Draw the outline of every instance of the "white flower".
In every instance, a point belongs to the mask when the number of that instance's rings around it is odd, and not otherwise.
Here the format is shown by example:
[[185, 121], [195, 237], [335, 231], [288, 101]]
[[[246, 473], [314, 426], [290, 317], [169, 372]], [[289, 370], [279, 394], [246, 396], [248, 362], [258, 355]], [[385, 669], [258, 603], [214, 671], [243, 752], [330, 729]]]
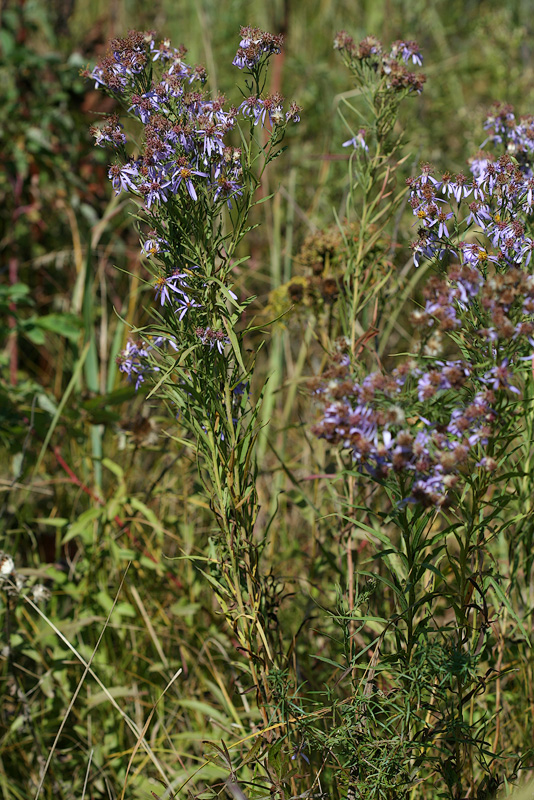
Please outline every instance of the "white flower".
[[49, 599], [50, 595], [50, 591], [42, 584], [35, 584], [32, 588], [32, 596], [35, 603], [43, 602]]
[[11, 556], [3, 554], [0, 561], [0, 576], [3, 578], [10, 576], [14, 570], [15, 565], [13, 560]]

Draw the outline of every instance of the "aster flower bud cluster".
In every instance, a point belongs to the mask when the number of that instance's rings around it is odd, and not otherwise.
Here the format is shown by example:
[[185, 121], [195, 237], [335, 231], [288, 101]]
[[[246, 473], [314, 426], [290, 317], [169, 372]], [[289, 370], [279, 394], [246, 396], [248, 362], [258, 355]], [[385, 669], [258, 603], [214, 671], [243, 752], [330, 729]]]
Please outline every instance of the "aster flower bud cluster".
[[423, 74], [411, 72], [406, 65], [409, 61], [418, 66], [422, 66], [423, 59], [416, 42], [399, 40], [393, 43], [388, 51], [384, 48], [382, 43], [374, 36], [365, 37], [358, 45], [346, 31], [339, 31], [334, 40], [334, 49], [339, 50], [350, 67], [358, 72], [364, 67], [370, 67], [384, 83], [386, 89], [391, 92], [405, 94], [413, 92], [421, 93], [426, 79]]
[[[370, 167], [375, 157], [391, 155], [397, 144], [393, 133], [400, 103], [405, 97], [421, 93], [426, 79], [424, 74], [411, 71], [407, 64], [422, 65], [422, 56], [416, 42], [397, 40], [388, 50], [375, 36], [367, 36], [358, 45], [344, 30], [335, 36], [334, 46], [351, 72], [365, 102], [365, 112], [358, 115], [358, 131], [349, 126], [351, 136], [343, 143], [344, 147], [353, 146], [351, 160], [359, 163], [360, 170], [356, 167], [356, 173], [363, 171], [358, 178], [363, 185], [367, 184], [374, 169]], [[370, 168], [367, 177], [362, 176]]]
[[225, 345], [229, 344], [229, 340], [226, 334], [222, 329], [214, 330], [208, 327], [206, 328], [198, 327], [195, 332], [202, 344], [211, 348], [216, 347], [220, 353], [223, 353]]
[[[351, 282], [347, 278], [347, 263], [351, 257], [351, 249], [358, 246], [360, 231], [358, 223], [349, 223], [345, 220], [342, 225], [334, 225], [317, 231], [307, 236], [294, 260], [299, 273], [270, 293], [267, 314], [277, 317], [292, 312], [311, 312], [318, 317], [331, 307], [351, 289]], [[390, 265], [386, 254], [391, 244], [387, 236], [377, 236], [376, 226], [370, 225], [367, 229], [369, 234], [375, 236], [375, 245], [367, 249], [367, 259], [376, 278], [384, 274]]]

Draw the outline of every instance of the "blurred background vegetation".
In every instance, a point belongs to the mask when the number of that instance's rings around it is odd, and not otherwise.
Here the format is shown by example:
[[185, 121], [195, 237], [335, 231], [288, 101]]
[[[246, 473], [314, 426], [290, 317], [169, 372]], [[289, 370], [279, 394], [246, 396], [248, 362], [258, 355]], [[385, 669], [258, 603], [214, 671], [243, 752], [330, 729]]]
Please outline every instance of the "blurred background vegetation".
[[[249, 240], [250, 262], [240, 279], [242, 296], [256, 294], [255, 313], [267, 315], [272, 291], [304, 271], [298, 254], [306, 236], [343, 217], [348, 154], [340, 145], [350, 136], [336, 110], [353, 88], [331, 45], [335, 33], [343, 27], [357, 40], [372, 32], [385, 42], [416, 38], [425, 57], [426, 89], [402, 108], [407, 176], [424, 160], [451, 171], [462, 170], [483, 139], [482, 121], [492, 101], [512, 102], [518, 113], [534, 113], [534, 18], [529, 0], [435, 0], [314, 0], [247, 0], [2, 0], [0, 36], [0, 370], [0, 547], [15, 557], [18, 573], [31, 583], [44, 583], [53, 593], [41, 612], [11, 595], [2, 599], [3, 634], [0, 667], [0, 790], [4, 799], [35, 797], [45, 768], [42, 798], [121, 797], [144, 798], [184, 784], [197, 795], [228, 776], [227, 762], [205, 742], [227, 742], [239, 763], [247, 760], [251, 744], [237, 744], [260, 722], [235, 643], [224, 625], [196, 557], [209, 557], [210, 516], [188, 453], [171, 438], [175, 429], [156, 397], [136, 396], [121, 380], [114, 362], [131, 326], [143, 324], [145, 273], [127, 200], [113, 197], [107, 179], [108, 154], [94, 149], [88, 128], [114, 105], [80, 78], [79, 71], [103, 55], [109, 39], [133, 29], [152, 29], [189, 49], [189, 60], [207, 65], [210, 86], [236, 101], [233, 61], [240, 25], [254, 25], [286, 36], [285, 51], [271, 71], [272, 88], [303, 105], [302, 122], [292, 130], [284, 157], [271, 167], [263, 192], [279, 190]], [[315, 604], [335, 608], [336, 585], [345, 583], [340, 530], [325, 515], [334, 502], [318, 482], [306, 496], [292, 479], [325, 471], [320, 445], [302, 449], [302, 430], [314, 420], [303, 382], [320, 367], [320, 354], [301, 345], [302, 326], [278, 329], [263, 354], [263, 373], [276, 376], [265, 402], [262, 476], [264, 527], [279, 508], [266, 554], [273, 567], [271, 606], [278, 611], [298, 682], [327, 686], [334, 668], [313, 656], [326, 650], [331, 632], [314, 628]], [[531, 752], [531, 724], [509, 714], [494, 736], [514, 738], [519, 755]], [[506, 684], [501, 701], [513, 707], [520, 684], [534, 705], [533, 665], [517, 656], [518, 684]], [[399, 264], [407, 262], [410, 218], [398, 224]], [[279, 693], [280, 705], [292, 699]]]

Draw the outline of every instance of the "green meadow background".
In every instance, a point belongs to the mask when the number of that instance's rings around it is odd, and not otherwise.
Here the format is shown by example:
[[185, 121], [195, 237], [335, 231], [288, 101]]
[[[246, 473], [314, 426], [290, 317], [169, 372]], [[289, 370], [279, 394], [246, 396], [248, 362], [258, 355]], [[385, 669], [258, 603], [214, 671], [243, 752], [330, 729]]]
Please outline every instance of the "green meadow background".
[[[173, 797], [168, 785], [180, 796], [224, 796], [228, 765], [215, 748], [223, 741], [245, 771], [249, 740], [262, 720], [248, 689], [244, 658], [217, 607], [200, 559], [211, 558], [211, 517], [192, 456], [173, 437], [176, 425], [157, 396], [136, 395], [119, 375], [115, 361], [131, 327], [145, 323], [151, 298], [127, 199], [113, 196], [107, 180], [108, 153], [94, 148], [88, 128], [114, 109], [113, 103], [80, 77], [80, 71], [105, 53], [108, 40], [132, 29], [152, 29], [189, 49], [189, 62], [206, 64], [210, 89], [222, 91], [236, 103], [236, 70], [230, 65], [244, 24], [286, 35], [284, 54], [271, 65], [271, 87], [303, 106], [302, 121], [288, 134], [286, 154], [270, 168], [263, 191], [277, 193], [272, 201], [261, 206], [246, 246], [250, 260], [237, 279], [241, 296], [257, 295], [253, 312], [266, 321], [273, 307], [273, 291], [303, 271], [298, 255], [305, 237], [342, 217], [347, 189], [347, 152], [340, 144], [350, 137], [337, 110], [353, 95], [349, 76], [331, 45], [336, 31], [345, 28], [357, 41], [372, 32], [384, 42], [416, 38], [424, 55], [427, 83], [423, 94], [403, 104], [400, 123], [405, 130], [406, 176], [416, 171], [421, 160], [452, 171], [467, 170], [467, 159], [483, 142], [482, 120], [492, 101], [512, 102], [519, 114], [534, 113], [534, 15], [529, 0], [440, 0], [236, 2], [204, 0], [2, 0], [0, 38], [0, 549], [14, 557], [19, 575], [47, 586], [52, 597], [36, 607], [2, 589], [0, 603], [0, 797], [6, 800]], [[300, 326], [279, 325], [260, 357], [260, 373], [271, 376], [264, 403], [259, 484], [264, 528], [272, 518], [265, 558], [283, 627], [284, 648], [292, 653], [299, 681], [318, 690], [329, 681], [334, 668], [311, 657], [329, 650], [329, 631], [314, 628], [315, 607], [334, 607], [343, 572], [339, 525], [326, 515], [333, 505], [327, 490], [314, 483], [313, 507], [303, 499], [296, 481], [324, 470], [324, 452], [307, 431], [315, 419], [305, 383], [322, 365]], [[522, 713], [505, 715], [498, 736], [512, 743], [524, 768], [533, 745], [534, 661], [523, 655], [509, 664], [521, 677], [502, 686], [502, 706]], [[398, 220], [399, 262], [408, 262], [412, 220], [409, 215]], [[333, 781], [332, 796], [345, 796]]]

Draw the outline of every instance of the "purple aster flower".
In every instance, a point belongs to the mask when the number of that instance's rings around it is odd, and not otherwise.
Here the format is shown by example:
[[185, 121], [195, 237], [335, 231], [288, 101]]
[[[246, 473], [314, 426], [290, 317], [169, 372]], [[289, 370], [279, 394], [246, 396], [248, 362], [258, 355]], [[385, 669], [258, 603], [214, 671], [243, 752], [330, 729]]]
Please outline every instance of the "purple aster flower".
[[467, 244], [463, 242], [460, 245], [460, 250], [464, 263], [470, 266], [479, 267], [489, 261], [497, 263], [499, 259], [495, 256], [488, 253], [486, 249], [477, 244]]
[[446, 222], [453, 217], [453, 212], [446, 213], [442, 211], [438, 211], [437, 217], [429, 223], [429, 227], [438, 224], [438, 238], [440, 239], [444, 237], [448, 238], [449, 234]]
[[456, 177], [456, 181], [450, 184], [450, 190], [457, 203], [460, 203], [462, 199], [466, 198], [473, 192], [473, 186], [471, 182], [467, 182], [467, 180], [463, 174], [459, 173]]
[[148, 210], [155, 203], [167, 202], [168, 196], [168, 188], [170, 185], [171, 181], [162, 175], [156, 175], [152, 180], [143, 182], [138, 188], [140, 193], [144, 195]]
[[259, 63], [263, 56], [268, 56], [272, 54], [280, 53], [283, 41], [282, 35], [276, 36], [259, 29], [247, 26], [241, 28], [241, 37], [240, 46], [232, 63], [240, 69], [246, 69], [251, 70]]
[[156, 231], [149, 231], [149, 238], [143, 243], [142, 248], [145, 255], [149, 257], [164, 252], [168, 252], [168, 241], [160, 237], [158, 237]]
[[[198, 327], [195, 332], [203, 345], [212, 348], [216, 348], [221, 355], [224, 353], [225, 346], [231, 342], [228, 337], [222, 329], [213, 330], [210, 326], [206, 328]], [[234, 394], [237, 396], [245, 391], [237, 392], [237, 386], [234, 390]]]
[[192, 169], [190, 166], [187, 166], [179, 166], [173, 174], [171, 180], [171, 189], [173, 193], [177, 193], [182, 182], [184, 183], [188, 193], [193, 201], [197, 201], [197, 194], [192, 180], [192, 176], [208, 177], [207, 173]]
[[530, 264], [532, 257], [534, 249], [534, 240], [527, 238], [525, 241], [523, 249], [523, 255], [525, 258], [524, 265], [526, 268]]
[[244, 396], [245, 393], [249, 391], [249, 382], [245, 381], [241, 381], [235, 385], [235, 386], [232, 390], [234, 397], [239, 397]]
[[243, 192], [243, 187], [236, 181], [228, 178], [220, 177], [215, 184], [217, 188], [214, 194], [214, 201], [217, 201], [221, 197], [225, 199], [229, 209], [233, 208], [231, 201], [231, 198], [237, 196], [242, 196]]
[[522, 206], [522, 210], [527, 214], [531, 214], [534, 204], [534, 178], [530, 177], [527, 181], [525, 187], [526, 193], [524, 197], [524, 202]]
[[[458, 319], [456, 310], [454, 306], [451, 302], [451, 298], [447, 297], [445, 305], [442, 301], [433, 302], [428, 299], [425, 305], [425, 314], [430, 317], [434, 317], [440, 321], [440, 323], [450, 329], [461, 327], [461, 321]], [[429, 320], [428, 324], [429, 326], [433, 323]]]
[[115, 148], [117, 148], [126, 144], [126, 137], [122, 131], [123, 127], [118, 120], [117, 115], [109, 119], [103, 127], [93, 126], [90, 130], [95, 139], [95, 145], [102, 147], [109, 145]]
[[481, 190], [487, 191], [491, 195], [497, 179], [497, 171], [492, 159], [487, 153], [481, 152], [477, 156], [470, 159], [470, 169], [475, 179], [476, 186]]
[[138, 390], [139, 386], [143, 383], [145, 374], [158, 370], [158, 368], [151, 365], [147, 362], [150, 347], [143, 343], [136, 344], [129, 339], [125, 349], [117, 356], [117, 363], [120, 371], [125, 374], [130, 382], [135, 382], [135, 389]]
[[476, 268], [468, 272], [465, 268], [460, 274], [455, 274], [453, 280], [457, 290], [455, 293], [457, 302], [462, 306], [467, 307], [470, 299], [478, 295], [482, 281], [482, 277]]
[[456, 254], [454, 250], [447, 246], [443, 246], [438, 240], [434, 232], [429, 230], [428, 232], [423, 230], [417, 241], [411, 243], [411, 247], [415, 266], [418, 267], [422, 259], [432, 260], [437, 257], [442, 259], [446, 252]]
[[220, 125], [224, 125], [231, 120], [231, 124], [233, 125], [234, 115], [232, 112], [224, 112], [224, 105], [226, 101], [224, 95], [222, 95], [210, 100], [206, 100], [202, 102], [200, 112], [211, 120]]
[[171, 303], [171, 292], [175, 294], [179, 294], [186, 298], [184, 290], [188, 288], [185, 281], [187, 275], [180, 273], [176, 273], [168, 277], [162, 276], [157, 279], [155, 285], [155, 296], [160, 298], [160, 305], [163, 306], [166, 302]]
[[151, 347], [160, 347], [163, 345], [170, 345], [175, 352], [179, 351], [178, 345], [174, 337], [161, 335], [156, 337], [151, 338]]
[[182, 321], [185, 316], [190, 309], [195, 308], [202, 308], [201, 304], [188, 297], [184, 292], [178, 300], [178, 307], [176, 311], [179, 315], [179, 320]]
[[106, 88], [107, 84], [104, 71], [101, 67], [97, 65], [93, 69], [89, 74], [89, 77], [95, 81], [94, 89], [99, 89], [101, 86]]
[[509, 359], [505, 358], [501, 364], [490, 369], [484, 376], [484, 380], [493, 390], [508, 389], [514, 393], [520, 394], [520, 390], [509, 382], [512, 378], [512, 374], [508, 367]]
[[418, 44], [414, 41], [407, 41], [397, 40], [392, 46], [391, 52], [390, 54], [391, 58], [401, 58], [406, 63], [411, 59], [414, 65], [422, 66], [423, 62], [422, 54], [420, 53]]
[[161, 102], [154, 90], [140, 95], [133, 94], [131, 100], [132, 104], [128, 109], [128, 111], [133, 111], [136, 116], [138, 116], [143, 124], [149, 122], [151, 116], [154, 111], [158, 110]]
[[444, 482], [444, 477], [438, 465], [433, 473], [427, 476], [418, 478], [415, 482], [412, 488], [412, 495], [415, 500], [420, 500], [427, 504], [438, 506], [444, 505], [447, 499], [447, 489]]
[[168, 97], [176, 99], [180, 99], [184, 93], [184, 87], [181, 76], [177, 72], [172, 73], [172, 65], [168, 71], [163, 73], [161, 77], [161, 81], [159, 85]]
[[365, 135], [366, 131], [362, 127], [356, 135], [342, 144], [343, 147], [354, 146], [352, 147], [356, 149], [360, 148], [366, 152], [368, 152], [369, 148], [365, 141]]
[[268, 95], [262, 100], [263, 110], [261, 116], [261, 122], [264, 126], [266, 118], [266, 114], [268, 116], [270, 124], [274, 126], [282, 124], [284, 119], [283, 110], [283, 106], [284, 98], [280, 93], [276, 92]]
[[253, 125], [257, 125], [261, 118], [264, 111], [263, 105], [261, 100], [253, 94], [242, 102], [238, 109], [242, 113], [244, 117], [253, 117]]
[[202, 151], [207, 160], [215, 153], [222, 155], [224, 148], [223, 136], [226, 131], [222, 130], [220, 126], [213, 120], [206, 116], [197, 118], [197, 125], [195, 130], [195, 134], [202, 144]]
[[183, 64], [182, 60], [187, 51], [185, 47], [182, 44], [179, 49], [172, 47], [169, 39], [165, 39], [160, 42], [157, 48], [153, 39], [150, 43], [150, 51], [154, 62], [158, 60], [165, 61], [172, 61], [175, 69], [177, 68], [177, 64]]
[[507, 135], [509, 130], [513, 125], [515, 121], [515, 116], [512, 105], [499, 103], [495, 103], [492, 107], [492, 111], [488, 114], [484, 123], [484, 128], [487, 129], [493, 128], [497, 136], [493, 137], [496, 143], [502, 142], [502, 138], [499, 134]]
[[484, 229], [486, 228], [487, 222], [491, 221], [492, 218], [490, 213], [489, 206], [485, 203], [474, 200], [469, 206], [470, 213], [466, 219], [466, 225], [469, 226], [473, 223]]
[[422, 164], [422, 172], [420, 176], [415, 180], [414, 185], [416, 187], [420, 186], [424, 186], [429, 183], [433, 185], [437, 191], [441, 186], [442, 182], [438, 180], [431, 174], [432, 166], [429, 164]]
[[110, 167], [108, 175], [116, 194], [120, 194], [122, 190], [137, 192], [137, 186], [133, 179], [139, 176], [139, 170], [137, 162], [130, 162], [123, 165], [115, 164]]
[[292, 101], [288, 112], [286, 112], [286, 122], [292, 121], [292, 122], [296, 123], [300, 122], [300, 113], [302, 110], [302, 108]]
[[374, 439], [377, 429], [375, 415], [370, 406], [364, 405], [358, 405], [353, 409], [348, 406], [346, 417], [347, 424], [350, 426], [349, 430], [349, 434], [357, 433], [369, 440]]

